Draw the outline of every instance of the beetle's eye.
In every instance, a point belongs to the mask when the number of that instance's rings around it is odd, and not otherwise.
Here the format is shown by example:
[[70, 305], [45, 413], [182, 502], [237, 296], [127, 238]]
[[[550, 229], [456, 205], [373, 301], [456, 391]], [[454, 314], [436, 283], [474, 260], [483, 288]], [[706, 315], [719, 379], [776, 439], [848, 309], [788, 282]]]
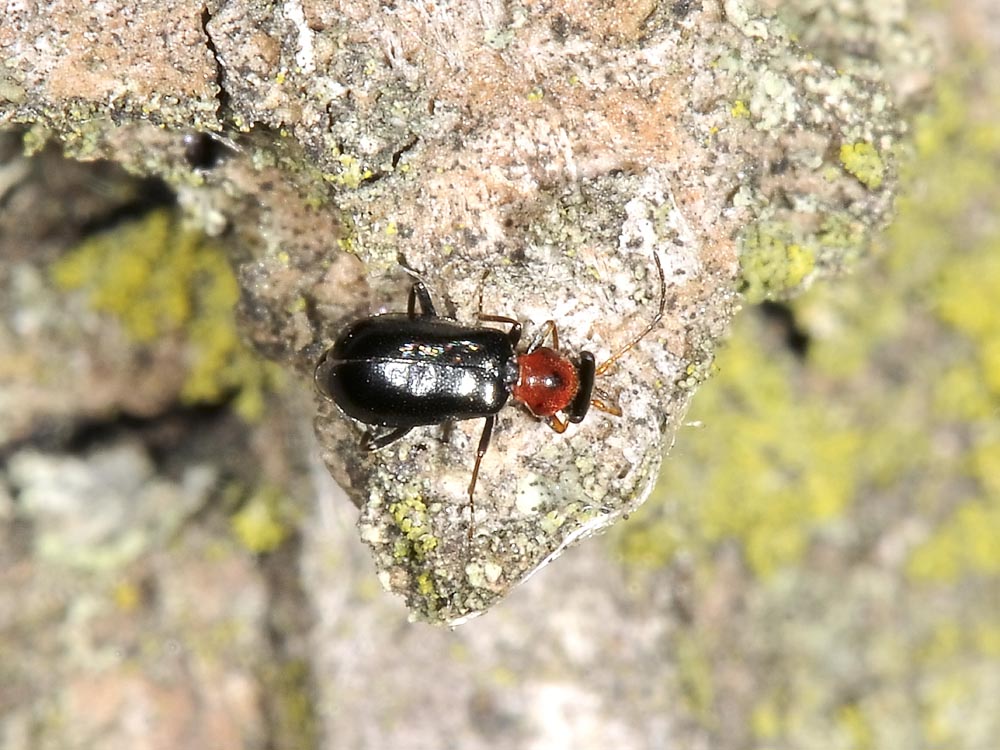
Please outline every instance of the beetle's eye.
[[205, 170], [212, 169], [224, 160], [229, 154], [230, 150], [218, 140], [203, 132], [185, 134], [183, 139], [185, 159], [192, 169]]

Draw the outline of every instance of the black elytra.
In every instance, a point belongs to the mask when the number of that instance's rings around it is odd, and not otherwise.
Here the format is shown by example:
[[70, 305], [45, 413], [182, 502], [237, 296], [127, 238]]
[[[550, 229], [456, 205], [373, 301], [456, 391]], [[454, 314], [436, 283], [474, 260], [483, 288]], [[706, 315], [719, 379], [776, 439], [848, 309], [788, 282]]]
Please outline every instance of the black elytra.
[[[515, 320], [507, 333], [495, 328], [467, 326], [438, 316], [425, 286], [418, 280], [411, 288], [407, 313], [382, 314], [357, 320], [344, 329], [316, 368], [316, 382], [320, 391], [332, 399], [347, 416], [373, 427], [394, 428], [381, 434], [369, 429], [361, 445], [371, 451], [388, 445], [418, 426], [441, 424], [448, 421], [493, 417], [507, 402], [512, 384], [518, 379], [515, 351], [522, 328]], [[415, 312], [418, 300], [421, 313]]]
[[412, 427], [438, 424], [448, 419], [461, 420], [485, 417], [499, 412], [510, 396], [509, 386], [517, 377], [514, 350], [509, 336], [503, 331], [487, 328], [469, 328], [445, 319], [430, 317], [409, 318], [406, 314], [384, 314], [355, 322], [342, 334], [328, 356], [325, 371], [324, 388], [346, 415], [369, 425], [387, 427]]

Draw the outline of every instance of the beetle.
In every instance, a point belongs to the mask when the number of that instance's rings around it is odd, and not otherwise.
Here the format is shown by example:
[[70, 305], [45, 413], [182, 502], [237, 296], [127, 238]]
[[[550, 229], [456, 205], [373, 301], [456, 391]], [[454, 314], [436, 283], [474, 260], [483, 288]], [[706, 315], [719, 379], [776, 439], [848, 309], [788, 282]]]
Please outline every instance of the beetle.
[[[475, 517], [474, 492], [483, 456], [487, 452], [498, 413], [511, 397], [560, 434], [571, 424], [582, 422], [591, 407], [621, 417], [621, 409], [595, 392], [595, 379], [606, 372], [660, 323], [665, 309], [666, 280], [659, 256], [653, 253], [660, 284], [659, 308], [647, 327], [598, 366], [593, 353], [583, 350], [575, 360], [560, 350], [556, 322], [548, 319], [523, 354], [517, 351], [522, 333], [522, 323], [510, 317], [478, 313], [479, 322], [509, 325], [506, 331], [482, 325], [472, 326], [438, 316], [425, 283], [415, 275], [405, 313], [386, 313], [358, 319], [346, 326], [319, 360], [313, 376], [318, 390], [337, 405], [345, 415], [369, 426], [361, 440], [362, 451], [378, 451], [403, 437], [416, 427], [477, 418], [484, 419], [468, 491], [471, 520]], [[474, 526], [470, 519], [469, 540]]]

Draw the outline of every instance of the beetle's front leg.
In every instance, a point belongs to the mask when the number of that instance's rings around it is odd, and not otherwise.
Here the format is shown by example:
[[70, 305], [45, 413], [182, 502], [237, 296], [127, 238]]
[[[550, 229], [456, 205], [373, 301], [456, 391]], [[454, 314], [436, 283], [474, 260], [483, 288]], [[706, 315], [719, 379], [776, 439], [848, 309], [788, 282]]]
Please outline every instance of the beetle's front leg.
[[568, 429], [569, 420], [561, 419], [556, 415], [552, 415], [549, 419], [547, 423], [550, 428], [557, 433], [560, 434], [564, 433]]

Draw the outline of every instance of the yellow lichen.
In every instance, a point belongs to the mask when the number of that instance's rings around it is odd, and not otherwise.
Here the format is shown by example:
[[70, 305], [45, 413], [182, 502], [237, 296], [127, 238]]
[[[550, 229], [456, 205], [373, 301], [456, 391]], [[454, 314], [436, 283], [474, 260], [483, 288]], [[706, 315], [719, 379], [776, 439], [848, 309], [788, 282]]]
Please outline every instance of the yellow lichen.
[[431, 597], [434, 593], [435, 588], [434, 587], [433, 580], [429, 572], [425, 571], [418, 575], [417, 581], [418, 591], [425, 597]]
[[940, 317], [975, 343], [980, 376], [991, 393], [1000, 396], [1000, 328], [996, 324], [1000, 305], [1000, 236], [994, 244], [989, 244], [980, 249], [973, 258], [949, 266], [943, 271], [936, 289], [935, 299]]
[[[730, 614], [703, 604], [720, 591], [742, 603], [757, 624], [706, 648], [723, 666], [706, 675], [718, 690], [732, 662], [746, 658], [760, 696], [749, 717], [756, 747], [979, 747], [998, 734], [994, 711], [1000, 632], [997, 591], [1000, 561], [1000, 225], [991, 219], [1000, 200], [998, 97], [984, 103], [979, 72], [971, 86], [954, 83], [942, 90], [938, 110], [916, 129], [920, 166], [914, 187], [898, 201], [900, 214], [884, 238], [884, 252], [857, 277], [814, 290], [790, 303], [796, 326], [809, 337], [798, 357], [785, 352], [754, 313], [738, 320], [731, 344], [718, 356], [718, 375], [694, 397], [689, 427], [681, 430], [654, 499], [618, 530], [617, 547], [628, 564], [676, 567], [696, 604], [692, 630], [709, 640]], [[750, 244], [781, 259], [788, 245], [801, 243], [794, 230], [777, 225]], [[851, 243], [853, 218], [844, 214], [815, 235], [819, 243]], [[698, 686], [698, 660], [678, 653], [692, 695], [712, 693]], [[756, 583], [730, 572], [733, 549], [739, 550]], [[764, 661], [746, 657], [745, 637], [765, 652]], [[778, 262], [756, 289], [771, 289], [770, 276], [783, 280]], [[734, 588], [716, 583], [720, 557]], [[845, 664], [853, 673], [843, 691]], [[867, 154], [852, 148], [848, 160]]]
[[324, 174], [323, 178], [332, 184], [350, 189], [356, 189], [363, 183], [372, 177], [374, 173], [370, 169], [363, 167], [361, 162], [357, 158], [347, 154], [341, 154], [336, 158], [341, 166], [341, 172]]
[[755, 737], [759, 740], [770, 741], [781, 736], [782, 729], [782, 716], [773, 696], [768, 696], [754, 707], [751, 717], [751, 726]]
[[115, 605], [123, 612], [128, 613], [136, 611], [141, 603], [142, 597], [142, 593], [140, 589], [134, 582], [126, 580], [119, 583], [115, 586], [112, 594]]
[[317, 725], [315, 711], [315, 703], [310, 684], [310, 670], [308, 661], [297, 659], [290, 659], [281, 662], [265, 661], [261, 676], [262, 685], [270, 697], [269, 704], [273, 709], [269, 712], [270, 734], [277, 747], [307, 748], [317, 746]]
[[842, 706], [838, 713], [838, 725], [846, 740], [843, 746], [848, 747], [852, 750], [868, 750], [876, 746], [874, 735], [873, 722], [872, 717], [855, 704]]
[[691, 418], [706, 423], [702, 429], [682, 432], [677, 455], [667, 463], [659, 484], [664, 495], [675, 499], [680, 507], [647, 522], [639, 517], [626, 526], [618, 547], [629, 562], [644, 565], [666, 563], [677, 550], [706, 552], [717, 544], [731, 539], [740, 543], [751, 569], [763, 577], [802, 558], [813, 532], [844, 514], [853, 499], [857, 477], [843, 467], [856, 465], [863, 444], [862, 434], [844, 422], [839, 414], [789, 390], [788, 382], [793, 362], [759, 350], [748, 335], [737, 333], [717, 361], [719, 376], [695, 398]]
[[247, 550], [259, 554], [275, 551], [288, 537], [292, 529], [289, 513], [285, 510], [281, 502], [281, 492], [274, 488], [263, 488], [246, 501], [243, 505], [231, 518], [231, 525], [233, 532]]
[[862, 142], [853, 144], [845, 144], [841, 146], [839, 156], [841, 163], [846, 171], [871, 190], [876, 190], [882, 186], [885, 175], [885, 166], [878, 152], [872, 144]]
[[398, 559], [414, 556], [416, 560], [423, 560], [427, 554], [437, 547], [438, 539], [432, 532], [427, 508], [418, 490], [414, 488], [403, 500], [393, 503], [388, 510], [402, 535], [394, 547], [394, 556]]
[[937, 529], [932, 537], [916, 548], [908, 561], [908, 573], [916, 580], [935, 582], [953, 582], [966, 574], [1000, 577], [1000, 500], [969, 499], [964, 501], [945, 523]]
[[260, 361], [241, 343], [232, 314], [240, 292], [223, 250], [199, 232], [185, 229], [171, 212], [159, 209], [142, 218], [89, 238], [53, 265], [50, 272], [56, 285], [65, 290], [84, 290], [92, 307], [117, 319], [134, 342], [146, 345], [166, 336], [183, 338], [189, 346], [188, 376], [180, 395], [188, 403], [217, 402], [235, 393], [235, 408], [244, 416], [253, 420], [262, 414], [264, 393], [276, 377], [276, 369]]

